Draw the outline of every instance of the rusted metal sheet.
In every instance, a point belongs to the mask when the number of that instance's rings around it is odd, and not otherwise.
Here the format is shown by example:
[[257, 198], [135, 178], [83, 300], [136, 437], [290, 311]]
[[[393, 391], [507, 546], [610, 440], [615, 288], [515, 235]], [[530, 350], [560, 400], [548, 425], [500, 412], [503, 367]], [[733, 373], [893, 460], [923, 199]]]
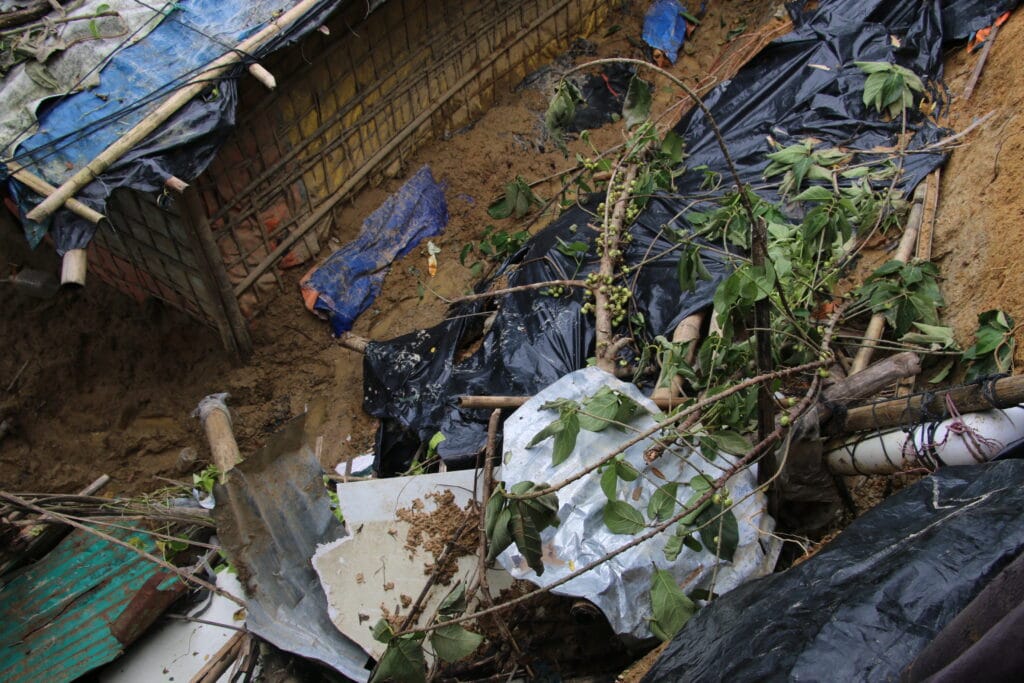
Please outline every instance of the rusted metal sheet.
[[[129, 550], [77, 529], [44, 558], [15, 575], [0, 591], [0, 680], [8, 681], [56, 683], [73, 680], [91, 670], [114, 659], [133, 641], [175, 600], [188, 590], [177, 577]], [[148, 534], [113, 528], [109, 534], [151, 552], [156, 550]]]

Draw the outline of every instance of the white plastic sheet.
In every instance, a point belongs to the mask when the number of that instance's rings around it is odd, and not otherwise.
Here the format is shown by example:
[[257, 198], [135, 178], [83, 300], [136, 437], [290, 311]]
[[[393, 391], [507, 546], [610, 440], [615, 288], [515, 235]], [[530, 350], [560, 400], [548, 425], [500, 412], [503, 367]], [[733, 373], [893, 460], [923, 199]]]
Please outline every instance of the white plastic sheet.
[[[752, 469], [736, 474], [728, 483], [739, 525], [740, 542], [732, 562], [722, 561], [707, 551], [696, 553], [686, 547], [673, 563], [666, 560], [663, 550], [672, 528], [555, 589], [555, 593], [589, 599], [602, 610], [617, 633], [643, 639], [652, 637], [648, 624], [651, 617], [650, 588], [655, 569], [668, 569], [686, 593], [708, 587], [719, 595], [751, 579], [770, 573], [780, 546], [770, 533], [775, 523], [765, 511], [765, 496], [756, 490], [756, 471]], [[653, 414], [636, 418], [630, 426], [641, 430], [653, 426], [657, 407], [636, 388], [594, 367], [570, 373], [528, 401], [505, 422], [503, 463], [500, 477], [508, 489], [520, 481], [556, 483], [596, 462], [636, 434], [610, 427], [600, 432], [580, 431], [574, 452], [557, 467], [551, 467], [552, 439], [527, 449], [530, 439], [559, 415], [556, 411], [540, 409], [544, 403], [560, 397], [581, 401], [604, 386], [625, 394], [645, 407]], [[558, 491], [560, 527], [543, 530], [544, 572], [538, 577], [513, 545], [499, 557], [499, 563], [515, 577], [544, 587], [631, 541], [633, 536], [610, 533], [603, 521], [603, 509], [608, 500], [601, 488], [596, 471]], [[716, 480], [736, 459], [721, 452], [711, 461], [692, 451], [685, 457], [667, 452], [649, 464], [643, 453], [654, 444], [649, 439], [626, 450], [625, 459], [642, 474], [634, 483], [619, 483], [619, 500], [628, 500], [643, 512], [657, 487], [671, 481], [680, 481], [679, 498], [685, 502], [691, 492], [684, 484], [702, 472]], [[666, 478], [658, 478], [655, 469]]]

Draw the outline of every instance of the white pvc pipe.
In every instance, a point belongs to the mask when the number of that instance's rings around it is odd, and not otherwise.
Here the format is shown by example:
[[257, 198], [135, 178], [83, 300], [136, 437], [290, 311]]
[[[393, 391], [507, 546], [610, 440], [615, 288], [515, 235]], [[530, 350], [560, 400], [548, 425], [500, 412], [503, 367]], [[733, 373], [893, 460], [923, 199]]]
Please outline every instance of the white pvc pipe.
[[915, 428], [910, 432], [899, 430], [884, 433], [856, 442], [851, 442], [825, 454], [827, 464], [833, 472], [843, 475], [887, 474], [922, 468], [933, 469], [943, 466], [973, 464], [989, 461], [1009, 446], [1024, 439], [1024, 407], [1017, 406], [1006, 409], [971, 413], [939, 422], [926, 423]]

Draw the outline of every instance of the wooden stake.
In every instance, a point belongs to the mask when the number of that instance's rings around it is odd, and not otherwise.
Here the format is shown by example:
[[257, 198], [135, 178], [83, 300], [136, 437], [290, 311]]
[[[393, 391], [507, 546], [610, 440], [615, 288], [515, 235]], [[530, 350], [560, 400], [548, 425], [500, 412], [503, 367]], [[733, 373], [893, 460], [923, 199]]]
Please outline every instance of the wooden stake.
[[227, 394], [215, 394], [206, 397], [200, 403], [196, 411], [197, 416], [201, 419], [210, 446], [213, 463], [222, 475], [230, 470], [241, 461], [240, 453], [233, 433], [230, 416], [225, 401]]
[[88, 163], [28, 214], [30, 220], [41, 221], [61, 207], [84, 187], [157, 129], [197, 95], [210, 86], [210, 82], [223, 76], [246, 56], [266, 44], [269, 40], [303, 16], [308, 11], [318, 4], [320, 0], [301, 0], [291, 9], [283, 13], [261, 30], [201, 69], [197, 77], [174, 93], [133, 128]]
[[977, 63], [967, 84], [963, 96], [965, 101], [970, 99], [980, 77], [988, 57], [989, 53], [999, 31], [999, 24], [994, 24], [989, 35], [986, 39]]

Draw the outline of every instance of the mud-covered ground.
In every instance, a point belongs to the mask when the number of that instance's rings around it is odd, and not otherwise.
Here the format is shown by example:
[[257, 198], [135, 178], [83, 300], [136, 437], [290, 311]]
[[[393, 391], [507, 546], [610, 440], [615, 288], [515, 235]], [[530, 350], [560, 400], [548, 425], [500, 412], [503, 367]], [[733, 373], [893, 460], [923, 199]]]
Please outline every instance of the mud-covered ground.
[[[326, 402], [327, 417], [321, 458], [326, 467], [371, 449], [375, 424], [361, 409], [362, 370], [360, 357], [334, 344], [327, 325], [304, 310], [296, 282], [303, 268], [283, 273], [287, 286], [251, 323], [256, 352], [246, 367], [234, 367], [222, 349], [216, 333], [156, 301], [140, 306], [94, 278], [82, 292], [63, 292], [56, 300], [41, 302], [0, 288], [0, 408], [17, 429], [0, 440], [0, 488], [18, 491], [68, 491], [81, 488], [103, 472], [113, 477], [107, 493], [141, 493], [166, 485], [166, 478], [182, 480], [205, 459], [208, 450], [198, 421], [189, 416], [202, 396], [229, 391], [236, 436], [243, 454], [251, 452], [284, 421], [300, 413], [315, 399]], [[394, 180], [359, 193], [333, 228], [331, 241], [318, 258], [355, 236], [362, 220], [424, 163], [430, 163], [435, 176], [446, 183], [451, 220], [445, 234], [433, 241], [442, 249], [437, 275], [426, 278], [426, 252], [421, 248], [393, 265], [382, 294], [353, 330], [371, 339], [386, 339], [439, 322], [447, 309], [443, 299], [463, 293], [473, 285], [472, 273], [458, 261], [463, 246], [478, 239], [489, 223], [486, 208], [516, 174], [535, 181], [573, 164], [544, 140], [542, 120], [548, 101], [538, 85], [511, 91], [477, 123], [449, 138], [423, 147]], [[743, 45], [739, 29], [750, 31], [774, 20], [780, 9], [771, 2], [715, 2], [672, 70], [697, 86], [720, 57]], [[643, 3], [626, 3], [626, 9], [610, 18], [607, 26], [590, 38], [598, 56], [643, 57], [631, 40], [639, 39]], [[47, 244], [31, 254], [6, 215], [0, 231], [0, 262], [6, 269], [26, 265], [57, 270], [57, 261]], [[622, 142], [620, 126], [608, 126], [591, 137], [600, 149]], [[198, 450], [199, 463], [180, 456], [187, 447]], [[554, 187], [540, 187], [537, 193], [547, 199]], [[669, 94], [660, 90], [655, 96], [666, 106]], [[511, 221], [502, 221], [499, 229], [516, 230]], [[420, 283], [429, 289], [421, 299]], [[547, 221], [534, 221], [534, 231]]]

